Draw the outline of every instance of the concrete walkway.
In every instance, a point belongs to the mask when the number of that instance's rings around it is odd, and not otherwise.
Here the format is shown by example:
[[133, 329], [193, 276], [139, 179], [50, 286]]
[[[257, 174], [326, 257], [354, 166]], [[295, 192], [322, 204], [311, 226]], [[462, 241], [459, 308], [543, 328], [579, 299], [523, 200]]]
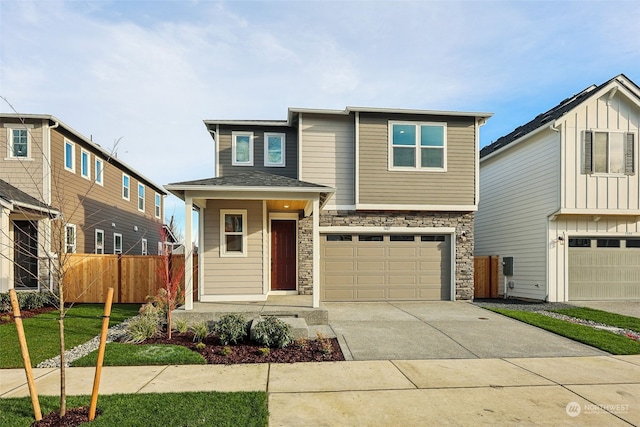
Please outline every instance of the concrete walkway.
[[[189, 391], [268, 391], [269, 426], [389, 426], [438, 425], [546, 425], [619, 426], [640, 425], [640, 356], [599, 356], [595, 357], [426, 360], [392, 360], [282, 364], [104, 367], [100, 390], [101, 394], [128, 393], [151, 393]], [[29, 395], [23, 370], [3, 369], [0, 373], [0, 397], [5, 398]], [[68, 368], [67, 388], [69, 395], [91, 394], [94, 368]], [[42, 395], [56, 395], [58, 391], [58, 371], [54, 369], [39, 369], [35, 371], [37, 392]]]

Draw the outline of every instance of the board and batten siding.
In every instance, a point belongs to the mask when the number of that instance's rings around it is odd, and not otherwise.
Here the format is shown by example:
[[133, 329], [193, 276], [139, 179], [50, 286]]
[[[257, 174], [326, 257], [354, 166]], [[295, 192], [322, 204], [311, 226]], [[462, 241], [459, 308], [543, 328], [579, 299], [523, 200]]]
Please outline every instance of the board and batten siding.
[[[204, 272], [203, 295], [254, 295], [263, 294], [263, 255], [264, 251], [263, 232], [263, 222], [264, 214], [262, 201], [216, 200], [208, 200], [204, 214], [204, 256], [203, 266]], [[247, 230], [247, 257], [220, 257], [220, 209], [246, 210]]]
[[39, 120], [33, 121], [27, 120], [26, 124], [33, 127], [27, 127], [30, 140], [28, 159], [17, 159], [9, 157], [9, 131], [9, 127], [16, 129], [24, 128], [17, 119], [6, 119], [5, 117], [0, 125], [0, 178], [35, 198], [43, 201], [44, 191], [43, 181], [44, 177], [43, 160], [43, 121]]
[[[258, 171], [298, 179], [298, 140], [297, 129], [288, 127], [269, 126], [261, 127], [246, 126], [230, 127], [221, 125], [217, 137], [217, 148], [218, 176], [221, 177], [249, 171]], [[253, 142], [253, 166], [236, 166], [232, 165], [232, 132], [252, 132], [254, 137]], [[285, 133], [285, 167], [273, 167], [264, 165], [264, 133]]]
[[542, 300], [546, 298], [547, 243], [548, 217], [559, 208], [559, 135], [555, 132], [548, 130], [537, 135], [505, 152], [481, 162], [480, 175], [480, 197], [479, 210], [475, 214], [475, 256], [491, 255], [508, 256], [514, 257], [514, 275], [507, 278], [514, 281], [514, 289], [508, 289], [508, 295]]
[[[366, 204], [447, 205], [461, 205], [470, 206], [475, 205], [475, 184], [476, 126], [473, 118], [461, 117], [388, 115], [360, 113], [358, 146], [359, 186], [359, 199], [357, 203]], [[389, 171], [389, 152], [388, 127], [389, 121], [403, 121], [428, 122], [447, 122], [446, 148], [447, 152], [446, 172], [408, 171]]]
[[[640, 178], [638, 159], [638, 145], [640, 121], [640, 108], [619, 93], [608, 101], [608, 93], [600, 97], [592, 97], [577, 109], [558, 120], [557, 125], [562, 131], [562, 155], [565, 160], [562, 175], [562, 207], [568, 209], [640, 210], [639, 184]], [[635, 171], [634, 175], [592, 174], [583, 174], [584, 153], [583, 140], [585, 130], [597, 130], [627, 132], [634, 132], [635, 154]]]
[[352, 207], [355, 203], [354, 189], [355, 185], [355, 163], [354, 120], [353, 115], [346, 116], [301, 114], [301, 175], [300, 180], [336, 188], [336, 192], [328, 201], [324, 209], [334, 209], [347, 206]]

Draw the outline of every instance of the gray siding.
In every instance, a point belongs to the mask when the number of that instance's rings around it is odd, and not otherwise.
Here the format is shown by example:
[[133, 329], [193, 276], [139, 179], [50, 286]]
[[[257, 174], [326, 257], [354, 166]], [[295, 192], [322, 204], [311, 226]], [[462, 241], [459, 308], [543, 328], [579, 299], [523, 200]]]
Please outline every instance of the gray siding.
[[[359, 203], [364, 204], [448, 205], [475, 205], [475, 168], [476, 146], [475, 123], [473, 118], [368, 114], [360, 113], [358, 158], [359, 172]], [[403, 171], [390, 171], [388, 167], [389, 146], [388, 137], [388, 124], [389, 120], [427, 122], [447, 122], [447, 172]]]
[[[219, 167], [218, 172], [218, 176], [225, 176], [250, 170], [262, 171], [262, 172], [294, 178], [298, 178], [298, 137], [296, 128], [282, 127], [275, 126], [267, 127], [259, 127], [245, 126], [235, 127], [221, 126], [217, 143], [217, 152]], [[285, 149], [286, 149], [285, 167], [269, 167], [264, 165], [264, 132], [286, 133]], [[253, 132], [254, 136], [253, 156], [254, 162], [253, 166], [232, 166], [232, 132]]]

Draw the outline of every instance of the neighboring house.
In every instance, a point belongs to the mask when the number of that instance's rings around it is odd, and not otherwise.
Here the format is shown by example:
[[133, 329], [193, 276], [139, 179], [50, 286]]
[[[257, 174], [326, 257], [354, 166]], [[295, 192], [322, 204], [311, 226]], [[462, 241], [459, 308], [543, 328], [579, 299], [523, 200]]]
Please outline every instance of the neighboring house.
[[508, 296], [552, 301], [640, 299], [640, 176], [638, 172], [638, 131], [640, 124], [640, 88], [623, 74], [597, 86], [591, 86], [482, 149], [480, 155], [480, 205], [475, 224], [476, 255], [497, 255], [508, 263], [512, 260], [513, 270], [501, 284], [501, 293]]
[[[0, 248], [3, 268], [0, 274], [0, 293], [14, 286], [18, 289], [39, 289], [43, 283], [50, 283], [48, 263], [52, 253], [63, 251], [68, 253], [123, 254], [155, 254], [162, 249], [161, 232], [163, 221], [163, 201], [166, 191], [108, 152], [53, 116], [0, 114], [0, 180], [14, 190], [5, 199], [0, 192], [3, 207], [0, 219]], [[23, 236], [29, 243], [29, 252], [18, 250]], [[15, 270], [7, 267], [8, 263], [16, 264]], [[24, 203], [28, 197], [31, 201], [27, 207]], [[30, 273], [20, 275], [18, 271]]]
[[[465, 300], [473, 298], [473, 215], [477, 208], [479, 128], [492, 114], [439, 111], [348, 107], [344, 110], [289, 109], [287, 121], [246, 120], [206, 120], [205, 125], [214, 138], [216, 177], [167, 185], [167, 190], [186, 201], [185, 241], [191, 241], [191, 210], [199, 209], [199, 301], [261, 301], [271, 294], [311, 294], [314, 308], [322, 301]], [[187, 309], [194, 307], [190, 296], [191, 271], [186, 271]]]

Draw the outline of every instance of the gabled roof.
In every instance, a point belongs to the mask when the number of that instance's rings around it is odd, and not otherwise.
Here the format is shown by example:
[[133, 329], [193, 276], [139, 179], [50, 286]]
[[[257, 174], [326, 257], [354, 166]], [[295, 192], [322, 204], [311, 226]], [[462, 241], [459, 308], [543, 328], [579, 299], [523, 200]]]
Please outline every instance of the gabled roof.
[[[626, 87], [637, 94], [640, 88], [627, 77], [623, 74], [621, 74], [598, 86], [592, 85], [586, 88], [582, 91], [562, 101], [557, 105], [549, 110], [536, 116], [534, 119], [523, 125], [516, 128], [510, 133], [499, 138], [489, 145], [481, 149], [480, 154], [480, 159], [492, 153], [497, 151], [532, 132], [546, 125], [551, 124], [610, 84], [615, 81], [622, 86]], [[628, 87], [627, 82], [633, 86]]]
[[58, 210], [42, 202], [28, 194], [6, 182], [7, 181], [0, 180], [0, 199], [4, 200], [10, 205], [28, 210], [43, 212], [49, 215], [54, 216], [59, 214]]

